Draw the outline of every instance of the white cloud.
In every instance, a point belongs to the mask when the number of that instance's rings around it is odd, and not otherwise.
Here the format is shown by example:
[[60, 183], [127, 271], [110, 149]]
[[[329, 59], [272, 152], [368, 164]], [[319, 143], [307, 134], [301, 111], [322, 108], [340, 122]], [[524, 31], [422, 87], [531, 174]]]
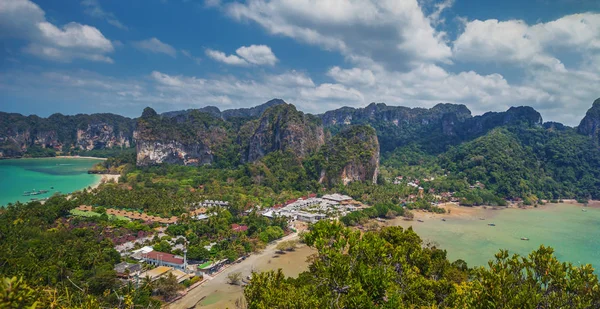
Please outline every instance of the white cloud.
[[270, 47], [265, 45], [252, 45], [250, 46], [243, 46], [237, 49], [236, 52], [239, 56], [243, 58], [248, 62], [252, 64], [261, 65], [269, 65], [273, 66], [278, 60], [273, 53]]
[[103, 9], [100, 5], [97, 0], [83, 0], [81, 3], [85, 8], [84, 12], [88, 15], [97, 18], [104, 19], [108, 23], [120, 29], [124, 30], [128, 30], [128, 27], [121, 23], [112, 12], [108, 12]]
[[315, 86], [315, 85], [312, 79], [304, 74], [296, 71], [292, 71], [277, 75], [271, 75], [266, 77], [266, 82], [277, 85], [291, 87], [305, 87], [310, 88]]
[[454, 57], [465, 62], [477, 61], [482, 62], [489, 62], [510, 63], [520, 65], [542, 65], [557, 71], [565, 72], [565, 66], [557, 56], [553, 55], [553, 49], [567, 48], [585, 52], [596, 49], [600, 49], [600, 14], [585, 13], [569, 15], [547, 23], [541, 23], [531, 26], [520, 20], [499, 21], [494, 19], [484, 21], [478, 20], [467, 22], [465, 30], [456, 40], [453, 47]]
[[[452, 73], [434, 64], [422, 64], [407, 72], [390, 71], [380, 68], [372, 71], [374, 83], [355, 82], [358, 78], [316, 84], [307, 74], [296, 71], [289, 71], [279, 74], [258, 73], [246, 78], [224, 75], [209, 78], [169, 74], [154, 70], [149, 76], [131, 79], [115, 78], [83, 71], [65, 72], [0, 72], [0, 89], [5, 93], [20, 93], [24, 96], [40, 96], [58, 98], [68, 95], [79, 99], [86, 98], [86, 103], [107, 106], [126, 106], [135, 111], [131, 116], [138, 116], [143, 107], [150, 105], [164, 111], [215, 105], [221, 108], [247, 107], [265, 102], [275, 97], [282, 98], [306, 112], [319, 113], [344, 106], [362, 107], [372, 102], [384, 102], [390, 105], [399, 105], [413, 107], [431, 107], [440, 102], [464, 103], [476, 114], [492, 111], [503, 111], [512, 106], [529, 105], [541, 112], [545, 120], [561, 121], [576, 126], [597, 95], [597, 86], [600, 82], [600, 74], [580, 71], [557, 74], [548, 74], [548, 68], [540, 68], [529, 74], [521, 84], [513, 84], [497, 73], [482, 75], [472, 71]], [[332, 76], [361, 76], [353, 73], [367, 71], [361, 68], [333, 69], [329, 70], [337, 73]]]
[[111, 41], [105, 38], [103, 34], [95, 27], [72, 22], [60, 27], [46, 21], [45, 14], [43, 10], [33, 2], [26, 0], [2, 0], [0, 4], [0, 36], [9, 36], [19, 38], [30, 42], [23, 51], [36, 56], [57, 61], [68, 62], [76, 58], [113, 63], [112, 59], [105, 55], [114, 51], [114, 47]]
[[236, 50], [236, 55], [227, 55], [221, 51], [210, 49], [206, 49], [206, 55], [215, 60], [226, 64], [233, 65], [244, 66], [252, 64], [253, 65], [268, 65], [273, 66], [278, 60], [269, 46], [263, 45], [252, 45], [248, 46], [242, 46]]
[[443, 24], [445, 21], [445, 19], [441, 17], [441, 14], [446, 10], [450, 8], [454, 4], [455, 0], [444, 0], [440, 2], [439, 2], [434, 5], [434, 10], [428, 17], [432, 20], [433, 24]]
[[423, 61], [435, 61], [448, 62], [451, 55], [451, 49], [444, 41], [445, 33], [436, 31], [431, 25], [431, 20], [427, 18], [416, 0], [358, 0], [354, 1], [336, 0], [322, 0], [318, 1], [306, 0], [251, 0], [244, 3], [235, 2], [226, 6], [227, 13], [236, 20], [249, 20], [257, 23], [272, 34], [290, 37], [306, 43], [320, 46], [326, 49], [339, 51], [347, 57], [369, 57], [377, 61], [396, 66], [406, 66]]
[[338, 82], [345, 84], [349, 84], [353, 85], [358, 84], [368, 85], [372, 85], [375, 83], [375, 79], [374, 75], [372, 71], [368, 69], [355, 68], [349, 69], [342, 69], [336, 65], [328, 71], [327, 75], [331, 77]]
[[160, 53], [168, 55], [175, 58], [177, 53], [176, 49], [170, 45], [162, 42], [154, 37], [149, 39], [135, 42], [133, 43], [136, 48], [154, 53]]
[[239, 65], [241, 66], [248, 65], [247, 61], [235, 55], [227, 55], [224, 53], [220, 51], [209, 49], [206, 50], [206, 55], [211, 58], [217, 61], [222, 62], [229, 65]]
[[61, 30], [49, 22], [43, 22], [38, 24], [38, 27], [41, 32], [43, 38], [48, 42], [59, 47], [70, 48], [75, 48], [95, 50], [103, 52], [110, 52], [114, 50], [112, 43], [104, 37], [100, 31], [94, 27], [72, 22], [64, 26]]

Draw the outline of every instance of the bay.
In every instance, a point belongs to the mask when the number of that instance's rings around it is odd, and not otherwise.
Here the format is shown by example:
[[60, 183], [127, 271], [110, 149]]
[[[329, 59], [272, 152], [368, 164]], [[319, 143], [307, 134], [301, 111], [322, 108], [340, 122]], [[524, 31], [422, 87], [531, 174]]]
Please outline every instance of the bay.
[[[49, 197], [56, 192], [67, 193], [76, 191], [98, 183], [101, 177], [97, 175], [88, 174], [87, 172], [92, 166], [100, 161], [100, 159], [86, 158], [25, 158], [21, 159], [14, 159], [0, 160], [0, 207], [17, 201], [24, 202], [28, 202], [33, 198], [41, 199]], [[24, 191], [46, 190], [50, 191], [44, 194], [30, 196], [23, 196]]]
[[[537, 208], [523, 209], [512, 208], [500, 210], [480, 209], [469, 215], [454, 216], [450, 215], [432, 215], [420, 216], [424, 222], [394, 220], [393, 224], [405, 227], [412, 226], [423, 240], [435, 244], [440, 248], [446, 249], [450, 260], [463, 259], [471, 266], [485, 266], [500, 249], [507, 249], [511, 253], [526, 255], [539, 248], [540, 245], [549, 246], [555, 249], [555, 254], [559, 260], [572, 262], [574, 265], [591, 264], [595, 267], [597, 273], [600, 266], [600, 209], [569, 204], [548, 204]], [[523, 236], [530, 240], [522, 240]], [[492, 222], [496, 226], [489, 226]]]

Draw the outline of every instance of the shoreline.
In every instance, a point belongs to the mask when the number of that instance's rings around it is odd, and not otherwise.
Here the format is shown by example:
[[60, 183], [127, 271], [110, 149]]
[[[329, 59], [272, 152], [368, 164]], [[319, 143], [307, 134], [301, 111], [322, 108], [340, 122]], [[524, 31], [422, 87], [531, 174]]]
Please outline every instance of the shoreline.
[[107, 158], [98, 157], [86, 156], [49, 156], [47, 157], [0, 157], [0, 160], [12, 160], [33, 159], [52, 159], [56, 158], [69, 159], [92, 159], [105, 161]]
[[[67, 155], [69, 156], [56, 156], [53, 158], [59, 158], [76, 159], [95, 159], [104, 161], [108, 159], [106, 158], [97, 157], [85, 156], [81, 156], [75, 155], [77, 156], [73, 156]], [[51, 156], [50, 158], [52, 158]]]
[[438, 205], [438, 207], [445, 209], [447, 213], [437, 213], [420, 210], [410, 210], [414, 215], [413, 220], [406, 220], [405, 217], [400, 216], [396, 218], [386, 220], [386, 226], [403, 226], [409, 224], [415, 224], [422, 223], [417, 220], [436, 219], [445, 219], [480, 220], [492, 219], [498, 212], [513, 209], [522, 211], [531, 210], [541, 210], [562, 205], [575, 206], [582, 208], [600, 208], [600, 200], [590, 200], [587, 206], [574, 200], [569, 199], [559, 203], [547, 203], [543, 205], [519, 207], [515, 205], [503, 206], [461, 206], [456, 203], [451, 202]]
[[[100, 176], [97, 182], [94, 184], [90, 186], [92, 190], [97, 188], [102, 184], [110, 182], [111, 180], [117, 183], [121, 175], [105, 174], [96, 174], [94, 175]], [[87, 189], [87, 187], [82, 189], [80, 190]]]

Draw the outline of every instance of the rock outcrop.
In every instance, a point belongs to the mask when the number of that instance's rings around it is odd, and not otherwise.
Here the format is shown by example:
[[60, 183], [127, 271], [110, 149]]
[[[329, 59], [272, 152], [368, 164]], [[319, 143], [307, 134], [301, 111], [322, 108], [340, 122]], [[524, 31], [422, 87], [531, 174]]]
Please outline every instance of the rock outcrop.
[[324, 144], [325, 140], [325, 134], [320, 119], [314, 116], [305, 114], [296, 110], [294, 106], [290, 104], [285, 104], [272, 107], [265, 111], [258, 121], [258, 125], [253, 134], [250, 138], [249, 143], [246, 161], [251, 162], [258, 160], [267, 154], [274, 151], [290, 151], [295, 154], [300, 158], [304, 158], [308, 155], [318, 150], [320, 146]]
[[379, 142], [375, 131], [372, 127], [364, 125], [348, 127], [336, 135], [322, 148], [320, 155], [322, 160], [319, 164], [321, 168], [321, 175], [320, 182], [332, 185], [339, 183], [347, 184], [354, 181], [368, 181], [376, 183], [379, 171], [380, 151]]
[[600, 144], [600, 98], [593, 103], [591, 108], [587, 111], [586, 115], [582, 120], [577, 128], [578, 132], [585, 135], [589, 136], [593, 139], [596, 144]]
[[154, 165], [164, 163], [186, 165], [198, 165], [211, 164], [214, 159], [210, 148], [201, 143], [184, 144], [172, 140], [165, 142], [158, 140], [138, 139], [136, 144], [137, 158], [137, 166], [143, 166]]
[[199, 165], [210, 164], [214, 162], [213, 148], [219, 147], [220, 143], [227, 143], [228, 139], [226, 130], [222, 127], [227, 125], [221, 120], [213, 117], [209, 114], [196, 111], [171, 117], [157, 115], [153, 109], [147, 107], [143, 112], [142, 117], [138, 118], [137, 127], [134, 136], [136, 142], [137, 158], [137, 166], [145, 166], [166, 163], [188, 165]]
[[461, 122], [471, 117], [471, 113], [466, 106], [457, 104], [441, 103], [429, 109], [425, 108], [411, 108], [399, 106], [389, 106], [383, 103], [372, 103], [366, 107], [357, 109], [346, 107], [324, 113], [321, 117], [325, 126], [361, 124], [365, 123], [374, 124], [387, 124], [399, 127], [409, 127], [439, 124], [445, 114], [453, 114], [457, 120]]
[[18, 157], [36, 152], [44, 151], [50, 153], [55, 151], [68, 152], [74, 150], [88, 150], [112, 148], [126, 148], [131, 147], [133, 139], [133, 129], [136, 123], [132, 119], [112, 114], [100, 114], [67, 116], [59, 114], [54, 114], [47, 118], [43, 118], [36, 116], [25, 116], [18, 114], [0, 112], [0, 157]]
[[172, 111], [163, 113], [162, 116], [169, 117], [175, 117], [183, 115], [187, 115], [193, 111], [203, 112], [209, 114], [214, 117], [219, 118], [226, 120], [228, 119], [237, 117], [242, 118], [256, 118], [261, 116], [268, 108], [279, 105], [286, 104], [286, 102], [280, 99], [273, 99], [269, 101], [260, 105], [248, 108], [230, 109], [222, 111], [218, 108], [214, 106], [208, 106], [197, 109], [192, 109], [176, 111]]

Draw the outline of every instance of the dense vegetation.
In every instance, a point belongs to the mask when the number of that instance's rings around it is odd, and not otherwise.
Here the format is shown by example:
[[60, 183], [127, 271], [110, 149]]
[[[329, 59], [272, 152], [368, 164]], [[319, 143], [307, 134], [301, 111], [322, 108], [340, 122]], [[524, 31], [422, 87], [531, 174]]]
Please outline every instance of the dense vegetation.
[[525, 257], [511, 256], [503, 249], [489, 263], [489, 267], [468, 268], [462, 259], [450, 263], [444, 250], [424, 245], [418, 235], [410, 229], [404, 230], [399, 227], [390, 227], [362, 234], [339, 225], [322, 221], [313, 226], [313, 230], [304, 237], [306, 243], [318, 249], [318, 254], [313, 256], [309, 270], [294, 278], [286, 278], [280, 270], [254, 274], [244, 292], [249, 308], [532, 308], [598, 308], [600, 304], [600, 285], [591, 265], [575, 266], [557, 261], [551, 248], [542, 247]]
[[[68, 211], [78, 205], [75, 201], [69, 201], [62, 197], [53, 197], [43, 205], [37, 202], [9, 206], [3, 209], [0, 218], [0, 275], [8, 278], [17, 277], [24, 279], [19, 289], [13, 289], [11, 293], [24, 293], [30, 296], [5, 308], [26, 308], [37, 301], [37, 308], [96, 308], [101, 304], [119, 304], [118, 296], [111, 291], [116, 290], [119, 295], [125, 295], [134, 303], [158, 309], [158, 302], [150, 299], [152, 289], [147, 285], [134, 290], [132, 286], [120, 287], [112, 266], [120, 261], [120, 255], [113, 248], [112, 242], [106, 239], [98, 241], [99, 232], [89, 228], [77, 227], [59, 219], [68, 216]], [[0, 307], [4, 307], [8, 303], [1, 302]]]

